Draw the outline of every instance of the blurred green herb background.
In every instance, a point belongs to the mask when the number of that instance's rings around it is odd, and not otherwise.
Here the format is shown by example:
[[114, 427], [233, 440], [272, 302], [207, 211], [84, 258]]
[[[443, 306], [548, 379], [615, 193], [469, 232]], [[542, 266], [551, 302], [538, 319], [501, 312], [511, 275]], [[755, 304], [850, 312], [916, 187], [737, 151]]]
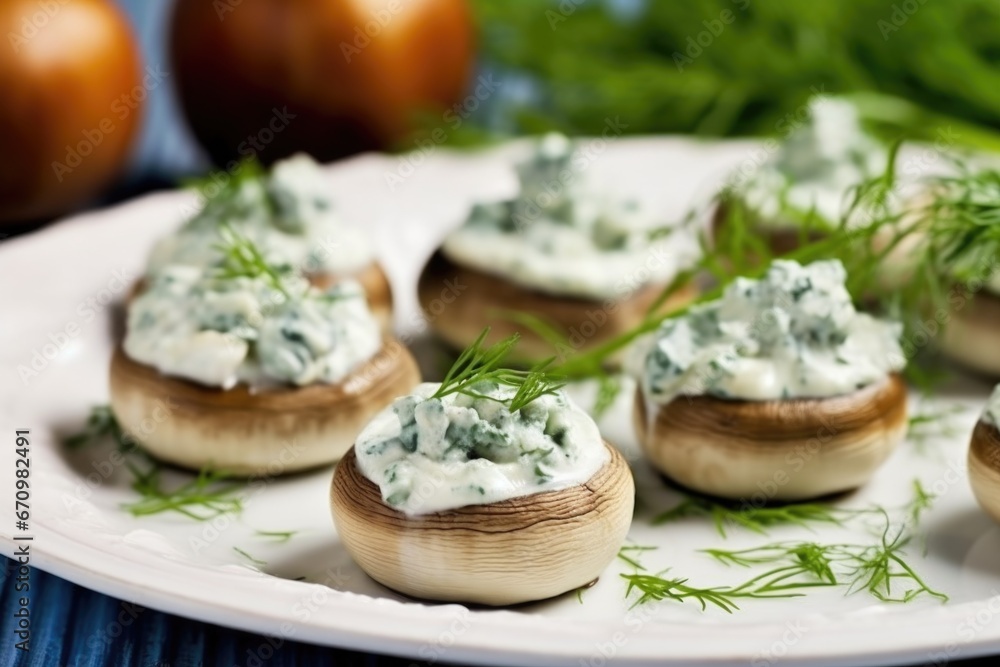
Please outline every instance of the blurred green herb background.
[[482, 63], [502, 84], [503, 94], [490, 101], [488, 112], [475, 115], [475, 125], [506, 135], [558, 130], [572, 134], [599, 135], [607, 118], [621, 118], [628, 134], [687, 133], [709, 136], [774, 134], [782, 118], [797, 109], [814, 93], [850, 94], [868, 121], [889, 138], [934, 139], [941, 128], [953, 127], [966, 145], [1000, 150], [1000, 0], [825, 0], [602, 0], [520, 1], [472, 0], [480, 25]]

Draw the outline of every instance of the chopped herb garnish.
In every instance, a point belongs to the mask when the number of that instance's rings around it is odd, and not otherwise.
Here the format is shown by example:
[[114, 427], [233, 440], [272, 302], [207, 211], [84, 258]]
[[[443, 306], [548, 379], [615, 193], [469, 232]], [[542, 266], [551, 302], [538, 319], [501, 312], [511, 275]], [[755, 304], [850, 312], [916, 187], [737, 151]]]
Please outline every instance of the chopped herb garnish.
[[734, 527], [741, 527], [760, 534], [766, 534], [770, 528], [780, 525], [796, 525], [809, 528], [816, 524], [842, 525], [845, 520], [865, 511], [835, 508], [821, 503], [798, 503], [758, 507], [750, 505], [735, 507], [699, 497], [688, 496], [677, 506], [660, 514], [653, 519], [653, 524], [664, 524], [690, 517], [710, 517], [721, 537], [727, 537], [727, 529]]
[[[486, 327], [473, 344], [464, 350], [449, 370], [438, 389], [431, 398], [442, 398], [448, 395], [458, 393], [478, 398], [492, 400], [506, 404], [511, 412], [516, 412], [544, 395], [554, 394], [567, 384], [561, 377], [551, 372], [552, 359], [541, 362], [529, 370], [517, 370], [503, 367], [504, 362], [517, 343], [519, 336], [515, 334], [491, 346], [483, 347], [490, 330]], [[513, 397], [501, 400], [476, 391], [474, 387], [484, 382], [492, 382], [516, 389]]]
[[881, 601], [906, 603], [924, 594], [947, 602], [947, 596], [929, 586], [906, 559], [905, 548], [911, 539], [906, 533], [906, 526], [895, 527], [883, 511], [885, 525], [876, 544], [821, 544], [814, 542], [780, 542], [741, 550], [707, 549], [702, 551], [723, 565], [764, 570], [739, 585], [700, 588], [689, 585], [686, 578], [667, 578], [664, 571], [657, 574], [647, 574], [645, 566], [634, 557], [623, 558], [636, 572], [621, 575], [628, 583], [626, 598], [636, 591], [641, 593], [632, 606], [651, 601], [669, 599], [681, 602], [691, 599], [699, 603], [704, 611], [711, 604], [729, 613], [738, 609], [737, 600], [800, 597], [813, 588], [840, 586], [849, 594], [865, 591]]
[[269, 263], [255, 243], [225, 222], [219, 229], [221, 240], [216, 247], [222, 255], [221, 265], [215, 271], [216, 277], [223, 280], [230, 280], [244, 278], [262, 280], [289, 300], [293, 298], [288, 283], [289, 271]]
[[145, 516], [166, 512], [175, 512], [198, 521], [209, 520], [221, 514], [242, 511], [242, 500], [240, 494], [244, 484], [231, 480], [227, 473], [206, 468], [201, 470], [194, 479], [173, 489], [166, 489], [160, 477], [162, 465], [136, 446], [135, 438], [123, 430], [109, 406], [98, 406], [93, 409], [83, 431], [66, 439], [66, 447], [78, 448], [109, 440], [116, 443], [119, 449], [126, 456], [124, 465], [133, 476], [132, 488], [141, 496], [140, 500], [122, 506], [134, 516]]

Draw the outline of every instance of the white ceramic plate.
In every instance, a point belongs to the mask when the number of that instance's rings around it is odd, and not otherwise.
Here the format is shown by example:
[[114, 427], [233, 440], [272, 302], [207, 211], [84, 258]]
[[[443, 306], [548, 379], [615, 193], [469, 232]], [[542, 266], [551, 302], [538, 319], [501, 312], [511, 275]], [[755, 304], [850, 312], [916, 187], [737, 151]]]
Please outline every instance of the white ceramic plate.
[[[32, 563], [85, 586], [153, 608], [276, 637], [405, 655], [415, 659], [534, 665], [673, 664], [737, 664], [856, 665], [917, 663], [1000, 651], [1000, 531], [976, 508], [965, 477], [966, 442], [988, 388], [969, 380], [952, 385], [932, 406], [959, 406], [952, 435], [903, 446], [866, 489], [840, 502], [859, 507], [874, 503], [896, 508], [909, 500], [912, 480], [918, 478], [940, 497], [923, 522], [926, 555], [915, 545], [912, 556], [927, 581], [952, 597], [946, 605], [928, 598], [897, 606], [827, 588], [800, 599], [747, 601], [735, 615], [669, 602], [630, 609], [619, 574], [630, 569], [622, 562], [612, 564], [595, 587], [582, 594], [508, 610], [467, 609], [456, 605], [426, 605], [402, 598], [371, 581], [353, 564], [334, 533], [328, 511], [329, 470], [274, 481], [247, 495], [244, 514], [200, 524], [170, 513], [135, 519], [119, 507], [133, 497], [127, 472], [109, 462], [109, 449], [66, 454], [58, 438], [79, 426], [90, 405], [107, 401], [106, 370], [113, 339], [112, 305], [139, 273], [151, 241], [177, 224], [190, 198], [183, 193], [164, 193], [70, 220], [0, 246], [0, 368], [0, 451], [2, 458], [2, 536], [8, 553], [12, 553], [14, 429], [32, 429]], [[413, 286], [418, 268], [448, 227], [459, 222], [471, 197], [499, 196], [514, 186], [496, 154], [474, 157], [439, 152], [419, 158], [360, 157], [329, 170], [343, 213], [372, 230], [394, 282], [399, 306], [398, 329], [419, 343]], [[871, 540], [870, 527], [809, 531], [798, 528], [777, 529], [767, 538], [736, 529], [725, 541], [702, 519], [653, 528], [648, 518], [679, 499], [639, 458], [629, 426], [630, 395], [626, 391], [601, 426], [632, 460], [642, 505], [630, 537], [636, 542], [660, 547], [643, 559], [653, 569], [668, 568], [699, 586], [738, 581], [746, 574], [719, 566], [697, 550], [714, 546], [747, 547], [772, 539]], [[613, 186], [635, 190], [675, 217], [712, 188], [727, 167], [754, 159], [750, 143], [702, 144], [676, 139], [639, 139], [595, 148], [593, 168]], [[259, 530], [300, 530], [289, 542], [277, 543], [255, 534]], [[18, 368], [34, 361], [38, 375], [22, 378]], [[388, 186], [390, 173], [404, 176], [393, 192]], [[236, 548], [267, 564], [256, 566]]]

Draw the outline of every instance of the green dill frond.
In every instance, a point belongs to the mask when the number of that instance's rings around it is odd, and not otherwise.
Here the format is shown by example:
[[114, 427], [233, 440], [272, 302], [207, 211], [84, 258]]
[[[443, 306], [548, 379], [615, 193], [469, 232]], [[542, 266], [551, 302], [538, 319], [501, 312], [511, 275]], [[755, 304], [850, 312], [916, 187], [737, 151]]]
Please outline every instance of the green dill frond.
[[241, 493], [244, 485], [233, 480], [224, 472], [203, 468], [195, 478], [173, 489], [166, 489], [160, 478], [161, 468], [155, 462], [144, 471], [131, 462], [127, 463], [135, 478], [131, 488], [142, 496], [140, 500], [125, 504], [124, 508], [134, 516], [138, 517], [170, 512], [176, 512], [196, 521], [206, 521], [223, 514], [240, 512], [243, 508]]
[[78, 449], [110, 438], [120, 445], [124, 440], [122, 431], [109, 405], [100, 405], [92, 408], [84, 427], [80, 432], [69, 436], [64, 439], [64, 445], [71, 449]]
[[716, 529], [723, 538], [727, 537], [727, 529], [735, 527], [740, 527], [759, 534], [767, 534], [768, 530], [776, 526], [785, 525], [795, 525], [811, 529], [815, 524], [843, 525], [844, 521], [857, 514], [861, 510], [850, 510], [831, 507], [820, 503], [794, 503], [790, 504], [758, 507], [750, 505], [742, 507], [736, 507], [700, 497], [688, 496], [680, 504], [660, 514], [653, 519], [653, 525], [669, 523], [691, 517], [704, 517], [711, 518]]
[[225, 222], [219, 229], [220, 241], [215, 247], [221, 254], [221, 260], [213, 275], [219, 280], [233, 280], [242, 278], [262, 280], [273, 289], [279, 292], [288, 299], [294, 298], [288, 285], [289, 271], [282, 267], [278, 267], [268, 262], [259, 248], [250, 238], [244, 235]]
[[[519, 410], [543, 396], [558, 393], [567, 382], [552, 370], [554, 359], [544, 360], [527, 371], [504, 367], [505, 361], [517, 344], [520, 337], [516, 334], [487, 347], [485, 342], [490, 330], [487, 326], [468, 348], [464, 350], [448, 371], [436, 392], [430, 397], [439, 399], [451, 394], [459, 393], [479, 398], [494, 400], [506, 404], [511, 412]], [[474, 388], [484, 382], [492, 382], [514, 389], [514, 395], [508, 399], [502, 400], [477, 392]]]
[[98, 406], [93, 408], [83, 431], [66, 439], [64, 444], [72, 449], [111, 440], [125, 456], [124, 465], [133, 477], [132, 489], [140, 495], [140, 499], [122, 506], [134, 516], [145, 516], [167, 512], [175, 512], [198, 521], [205, 521], [221, 514], [242, 511], [241, 493], [244, 485], [233, 480], [226, 473], [205, 468], [201, 470], [195, 478], [173, 489], [166, 489], [160, 477], [162, 465], [143, 451], [137, 448], [135, 439], [123, 429], [109, 406]]

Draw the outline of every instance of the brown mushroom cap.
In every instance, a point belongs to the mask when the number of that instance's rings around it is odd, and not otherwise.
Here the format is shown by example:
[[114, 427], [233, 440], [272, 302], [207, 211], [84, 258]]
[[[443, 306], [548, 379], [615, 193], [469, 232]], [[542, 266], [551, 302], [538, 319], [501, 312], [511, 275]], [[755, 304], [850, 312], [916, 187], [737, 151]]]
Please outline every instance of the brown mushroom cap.
[[[488, 343], [494, 343], [516, 332], [523, 336], [514, 352], [520, 362], [537, 361], [557, 354], [552, 345], [530, 329], [504, 317], [504, 313], [516, 312], [533, 315], [551, 323], [566, 335], [574, 351], [590, 349], [619, 336], [641, 323], [665, 286], [658, 284], [646, 284], [624, 299], [596, 300], [550, 294], [522, 287], [504, 278], [456, 264], [439, 251], [432, 256], [423, 270], [418, 283], [419, 301], [434, 333], [455, 349], [463, 349], [475, 341], [486, 325], [491, 327]], [[693, 300], [698, 292], [692, 283], [683, 287], [664, 304], [659, 312], [675, 310]]]
[[961, 307], [953, 307], [950, 319], [944, 327], [941, 339], [941, 347], [948, 356], [965, 366], [993, 377], [1000, 377], [1000, 297], [984, 289], [970, 296], [965, 294]]
[[331, 490], [331, 509], [338, 534], [357, 563], [375, 580], [392, 589], [417, 598], [494, 605], [507, 605], [552, 597], [582, 587], [597, 578], [616, 555], [630, 528], [634, 501], [634, 485], [628, 465], [619, 452], [606, 443], [612, 457], [586, 484], [492, 503], [410, 517], [384, 504], [379, 488], [359, 471], [353, 447], [345, 456], [335, 470]]
[[302, 387], [284, 387], [254, 391], [242, 383], [227, 391], [164, 375], [154, 368], [132, 360], [119, 345], [113, 354], [110, 371], [110, 396], [112, 409], [123, 427], [146, 450], [158, 459], [195, 470], [206, 466], [240, 475], [279, 475], [335, 462], [348, 450], [366, 423], [398, 396], [406, 394], [421, 381], [415, 361], [405, 347], [394, 339], [387, 339], [379, 352], [337, 385], [315, 384]]
[[904, 437], [907, 427], [907, 389], [900, 375], [896, 374], [849, 394], [827, 398], [813, 398], [760, 401], [727, 400], [705, 395], [681, 395], [665, 405], [647, 405], [641, 387], [636, 393], [634, 419], [640, 443], [655, 467], [681, 484], [696, 491], [732, 500], [787, 501], [813, 498], [853, 489], [864, 484]]
[[980, 420], [973, 431], [968, 459], [970, 483], [975, 496], [982, 507], [995, 521], [1000, 522], [1000, 431], [992, 424]]

